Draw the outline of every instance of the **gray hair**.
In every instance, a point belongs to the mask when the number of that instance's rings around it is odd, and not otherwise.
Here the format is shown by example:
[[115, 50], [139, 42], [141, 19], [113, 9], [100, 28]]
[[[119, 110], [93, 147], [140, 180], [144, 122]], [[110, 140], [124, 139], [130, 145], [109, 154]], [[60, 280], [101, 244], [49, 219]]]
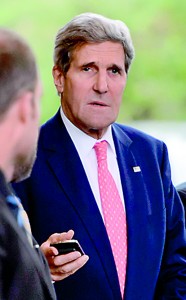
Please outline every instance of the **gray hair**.
[[75, 17], [63, 27], [59, 30], [56, 36], [55, 42], [54, 55], [54, 64], [60, 67], [64, 74], [66, 74], [70, 66], [72, 59], [73, 52], [76, 48], [81, 46], [87, 43], [99, 43], [107, 41], [120, 42], [123, 46], [125, 58], [125, 69], [127, 73], [131, 64], [132, 60], [134, 56], [134, 49], [132, 41], [128, 27], [122, 21], [118, 20], [113, 20], [105, 17], [101, 15], [90, 13], [84, 13]]
[[11, 30], [4, 28], [0, 27], [0, 118], [6, 113], [13, 102], [16, 101], [19, 96], [26, 91], [31, 91], [32, 93], [35, 89], [38, 75], [35, 58], [30, 48], [27, 44], [18, 34]]

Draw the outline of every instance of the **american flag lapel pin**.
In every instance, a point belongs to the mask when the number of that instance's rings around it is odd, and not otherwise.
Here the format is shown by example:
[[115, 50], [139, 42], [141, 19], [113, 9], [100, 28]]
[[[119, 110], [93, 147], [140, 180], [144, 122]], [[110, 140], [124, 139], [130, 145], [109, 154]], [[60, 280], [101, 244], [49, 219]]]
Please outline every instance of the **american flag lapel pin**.
[[141, 172], [141, 170], [139, 166], [134, 166], [133, 169], [134, 172]]

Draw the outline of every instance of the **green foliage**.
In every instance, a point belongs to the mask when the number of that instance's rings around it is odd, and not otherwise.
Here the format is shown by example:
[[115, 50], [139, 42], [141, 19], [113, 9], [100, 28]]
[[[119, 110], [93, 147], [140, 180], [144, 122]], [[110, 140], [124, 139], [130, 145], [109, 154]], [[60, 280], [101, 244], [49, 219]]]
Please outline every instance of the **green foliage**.
[[57, 30], [77, 14], [89, 11], [103, 14], [108, 17], [122, 20], [129, 26], [135, 47], [136, 56], [130, 71], [121, 109], [119, 117], [119, 121], [123, 122], [127, 120], [149, 119], [168, 120], [184, 120], [186, 113], [186, 90], [185, 86], [186, 70], [186, 61], [184, 57], [186, 46], [185, 38], [186, 34], [185, 18], [186, 14], [186, 0], [156, 0], [152, 1], [138, 0], [117, 0], [113, 1], [109, 0], [102, 0], [98, 1], [92, 0], [55, 0], [51, 1], [41, 0], [34, 0], [30, 1], [24, 0], [1, 0], [1, 9], [0, 26], [6, 26], [16, 30], [24, 36], [33, 48], [37, 57], [44, 88], [44, 94], [42, 102], [42, 114], [41, 121], [42, 123], [54, 114], [60, 104], [53, 82], [51, 71], [53, 64], [52, 60], [54, 40]]

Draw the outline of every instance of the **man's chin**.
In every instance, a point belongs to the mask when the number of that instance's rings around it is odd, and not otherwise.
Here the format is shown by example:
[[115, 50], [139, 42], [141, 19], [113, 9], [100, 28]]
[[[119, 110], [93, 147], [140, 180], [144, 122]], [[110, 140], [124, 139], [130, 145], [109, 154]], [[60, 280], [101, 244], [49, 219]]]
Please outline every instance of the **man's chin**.
[[31, 172], [31, 170], [28, 171], [24, 173], [20, 174], [16, 177], [15, 178], [13, 181], [14, 182], [18, 182], [22, 181], [26, 179], [30, 176]]
[[36, 152], [34, 152], [32, 156], [31, 156], [29, 160], [25, 161], [24, 159], [20, 159], [20, 158], [17, 160], [11, 182], [19, 182], [23, 180], [28, 178], [30, 176], [36, 157]]
[[23, 171], [25, 170], [20, 170], [20, 171], [15, 173], [13, 177], [11, 182], [19, 182], [26, 179], [30, 176], [32, 169], [31, 167], [30, 170], [27, 170]]

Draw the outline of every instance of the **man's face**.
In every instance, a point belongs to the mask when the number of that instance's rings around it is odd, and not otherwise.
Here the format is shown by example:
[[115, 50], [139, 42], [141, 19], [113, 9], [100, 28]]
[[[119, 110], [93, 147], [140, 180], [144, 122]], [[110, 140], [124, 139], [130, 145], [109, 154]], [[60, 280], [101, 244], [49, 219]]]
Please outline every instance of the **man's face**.
[[36, 155], [38, 138], [39, 128], [40, 106], [40, 100], [42, 92], [42, 90], [41, 83], [38, 81], [35, 91], [33, 94], [33, 97], [31, 101], [31, 108], [29, 121], [27, 123], [25, 130], [25, 137], [23, 137], [23, 145], [21, 149], [22, 149], [17, 158], [15, 162], [13, 178], [13, 181], [19, 181], [24, 179], [28, 177], [30, 174], [32, 170], [33, 165], [35, 161]]
[[[86, 133], [96, 138], [100, 138], [104, 133], [109, 125], [115, 121], [118, 115], [123, 93], [126, 83], [126, 75], [124, 63], [125, 61], [123, 46], [121, 44], [107, 41], [102, 43], [86, 44], [78, 48], [74, 51], [70, 67], [65, 77], [61, 72], [61, 86], [56, 85], [58, 92], [62, 92], [62, 107], [65, 114], [70, 121], [77, 127]], [[54, 70], [54, 82], [56, 74]]]

